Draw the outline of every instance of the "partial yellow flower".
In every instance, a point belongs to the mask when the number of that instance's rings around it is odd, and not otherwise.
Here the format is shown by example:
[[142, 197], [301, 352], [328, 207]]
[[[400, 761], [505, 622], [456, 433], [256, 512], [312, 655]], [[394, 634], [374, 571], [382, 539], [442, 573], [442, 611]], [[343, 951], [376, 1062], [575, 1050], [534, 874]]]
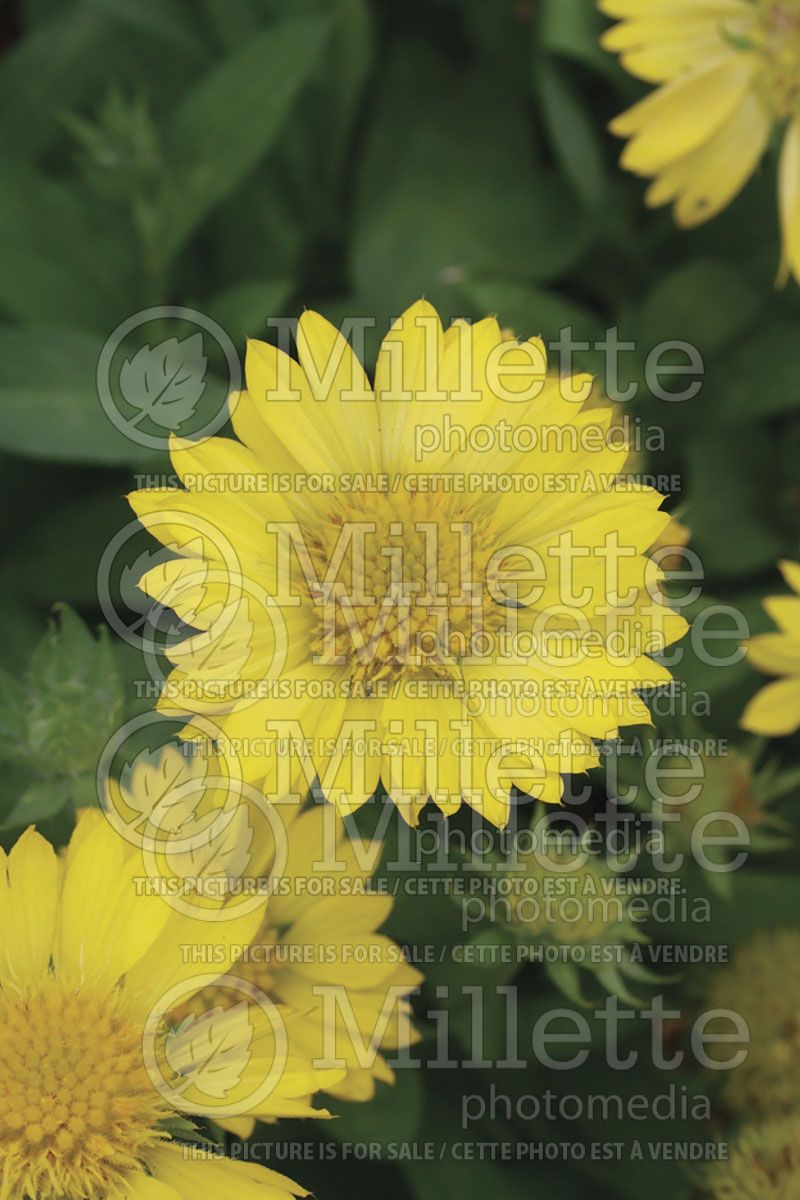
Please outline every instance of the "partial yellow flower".
[[[326, 1090], [347, 1100], [370, 1100], [377, 1080], [392, 1084], [394, 1076], [380, 1051], [406, 1049], [416, 1041], [407, 998], [423, 977], [407, 963], [398, 944], [377, 932], [392, 912], [393, 902], [372, 877], [381, 846], [348, 835], [334, 807], [317, 805], [302, 812], [296, 803], [271, 805], [248, 789], [226, 793], [222, 762], [168, 745], [153, 753], [143, 752], [118, 781], [109, 784], [106, 805], [113, 805], [112, 819], [145, 845], [152, 882], [164, 884], [167, 902], [204, 918], [225, 898], [232, 916], [258, 905], [262, 919], [251, 944], [227, 968], [225, 986], [210, 986], [181, 1004], [172, 1014], [173, 1022], [217, 1008], [227, 1009], [242, 998], [229, 988], [231, 979], [243, 979], [254, 986], [254, 993], [294, 1012], [290, 1032], [292, 1049], [331, 1068], [345, 1067], [347, 1074]], [[239, 1133], [252, 1131], [252, 1119], [219, 1122]]]
[[[143, 895], [137, 885], [142, 870], [138, 853], [122, 841], [99, 812], [82, 816], [62, 861], [41, 835], [29, 829], [0, 864], [0, 1015], [4, 1032], [0, 1055], [0, 1193], [9, 1200], [102, 1200], [112, 1197], [161, 1200], [229, 1195], [285, 1200], [304, 1191], [275, 1172], [227, 1161], [196, 1145], [185, 1114], [198, 1111], [190, 1105], [218, 1096], [223, 1075], [233, 1096], [258, 1095], [257, 1115], [327, 1115], [310, 1107], [310, 1096], [321, 1086], [331, 1086], [343, 1073], [315, 1071], [307, 1059], [280, 1051], [280, 1037], [264, 1018], [243, 1021], [241, 1013], [224, 1014], [176, 1031], [159, 1020], [160, 1007], [172, 994], [191, 989], [199, 968], [185, 951], [193, 946], [225, 951], [252, 937], [262, 914], [199, 923], [178, 915], [159, 898]], [[274, 1080], [268, 1095], [263, 1085], [269, 1076]], [[216, 1062], [213, 1051], [225, 1048]]]
[[[332, 1095], [348, 1101], [368, 1101], [374, 1096], [376, 1081], [393, 1084], [395, 1075], [381, 1052], [404, 1050], [419, 1039], [411, 1025], [408, 995], [422, 980], [422, 975], [407, 963], [400, 948], [392, 939], [377, 932], [391, 913], [394, 899], [375, 890], [371, 867], [375, 847], [348, 838], [335, 811], [327, 806], [309, 809], [290, 822], [288, 861], [266, 906], [265, 918], [252, 943], [230, 974], [252, 982], [261, 992], [300, 1014], [292, 1026], [292, 1044], [314, 1061], [347, 1068], [345, 1078], [326, 1089]], [[196, 996], [182, 1011], [200, 1013], [216, 1006], [226, 1007], [233, 1001], [229, 990], [212, 987]], [[253, 1121], [240, 1121], [231, 1127], [242, 1136], [251, 1133]]]
[[342, 334], [316, 313], [304, 312], [297, 329], [299, 363], [267, 343], [249, 342], [245, 367], [248, 389], [231, 402], [235, 440], [173, 441], [172, 460], [184, 487], [140, 490], [129, 498], [139, 518], [179, 558], [147, 571], [139, 586], [200, 632], [168, 651], [175, 666], [158, 705], [163, 713], [190, 719], [185, 737], [212, 739], [270, 799], [306, 793], [316, 775], [326, 795], [347, 813], [367, 801], [381, 782], [408, 820], [415, 823], [429, 797], [447, 814], [466, 800], [492, 824], [508, 822], [512, 786], [552, 803], [562, 797], [561, 775], [598, 764], [595, 741], [616, 736], [619, 725], [650, 721], [638, 691], [670, 681], [669, 673], [651, 657], [684, 633], [687, 624], [663, 602], [660, 571], [646, 555], [670, 521], [657, 491], [620, 478], [629, 448], [610, 434], [611, 408], [583, 410], [594, 385], [589, 375], [560, 378], [548, 370], [543, 342], [505, 340], [495, 319], [443, 328], [434, 309], [420, 301], [394, 323], [379, 353], [374, 389]]
[[778, 186], [783, 248], [780, 281], [785, 282], [790, 273], [800, 280], [800, 3], [796, 0], [597, 0], [601, 11], [620, 21], [603, 36], [603, 46], [619, 55], [625, 68], [639, 78], [661, 86], [612, 122], [612, 132], [629, 140], [621, 159], [623, 167], [654, 180], [646, 194], [646, 204], [655, 207], [672, 202], [677, 225], [690, 229], [720, 213], [742, 189], [756, 169], [776, 129], [783, 137]]
[[784, 561], [779, 566], [785, 580], [796, 595], [770, 597], [763, 603], [766, 610], [781, 632], [759, 635], [751, 639], [747, 649], [748, 660], [756, 669], [782, 677], [779, 681], [769, 684], [756, 694], [745, 709], [741, 722], [744, 729], [766, 736], [784, 736], [794, 733], [800, 726], [800, 564]]

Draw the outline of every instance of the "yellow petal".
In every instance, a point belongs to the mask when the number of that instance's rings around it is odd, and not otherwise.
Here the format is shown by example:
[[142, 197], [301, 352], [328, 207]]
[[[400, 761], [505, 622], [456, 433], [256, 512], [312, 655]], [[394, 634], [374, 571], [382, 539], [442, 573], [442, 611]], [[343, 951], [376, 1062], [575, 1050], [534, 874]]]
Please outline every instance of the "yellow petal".
[[751, 84], [757, 61], [755, 55], [728, 53], [680, 76], [663, 86], [611, 123], [612, 132], [632, 138], [621, 157], [621, 165], [637, 174], [652, 175], [664, 168], [667, 164], [692, 152], [708, 140], [733, 115]]
[[53, 847], [31, 827], [23, 833], [7, 857], [3, 852], [0, 867], [0, 980], [22, 984], [33, 983], [47, 971], [52, 949], [59, 894], [59, 866]]
[[341, 461], [351, 463], [363, 471], [377, 470], [377, 415], [373, 393], [363, 368], [342, 332], [319, 314], [306, 310], [298, 321], [297, 336], [298, 355], [308, 382], [323, 443], [327, 445], [339, 445]]
[[171, 911], [161, 897], [142, 895], [144, 872], [141, 858], [103, 818], [95, 823], [67, 859], [59, 916], [60, 926], [55, 953], [58, 970], [76, 983], [86, 980], [101, 981], [110, 985], [126, 973], [155, 941], [166, 923]]
[[443, 348], [443, 333], [438, 313], [428, 302], [421, 300], [411, 306], [395, 320], [382, 342], [376, 365], [375, 388], [383, 464], [394, 464], [399, 449], [407, 444], [411, 423], [428, 421], [431, 404], [426, 404], [425, 396], [436, 397], [439, 387], [439, 363]]
[[741, 725], [751, 732], [764, 736], [784, 736], [794, 733], [800, 726], [800, 676], [793, 676], [770, 684], [757, 693], [747, 706], [741, 720]]
[[713, 16], [722, 19], [752, 12], [752, 5], [746, 0], [598, 0], [598, 8], [608, 16], [623, 19], [637, 19], [655, 16], [672, 17], [676, 22], [690, 19], [698, 14]]
[[721, 126], [708, 141], [692, 153], [665, 167], [648, 190], [646, 204], [655, 207], [675, 200], [675, 222], [682, 228], [692, 228], [715, 216], [727, 206], [746, 184], [762, 157], [769, 141], [773, 123], [770, 113], [756, 94], [748, 94], [732, 118]]
[[769, 597], [764, 600], [764, 609], [773, 621], [783, 633], [796, 638], [800, 637], [800, 596], [785, 596]]
[[784, 139], [779, 168], [779, 206], [783, 244], [783, 255], [779, 281], [785, 283], [789, 273], [800, 283], [800, 115], [796, 115], [790, 123]]
[[765, 634], [754, 637], [748, 645], [747, 654], [748, 660], [753, 667], [768, 674], [785, 675], [800, 674], [800, 637], [791, 638], [781, 634]]
[[168, 1185], [187, 1200], [259, 1200], [288, 1200], [293, 1196], [307, 1196], [307, 1191], [283, 1175], [256, 1164], [230, 1160], [220, 1155], [195, 1148], [183, 1149], [171, 1145], [152, 1149], [146, 1158], [154, 1176]]
[[232, 418], [235, 432], [268, 466], [274, 462], [275, 470], [300, 469], [321, 474], [344, 466], [334, 456], [338, 443], [331, 447], [322, 435], [316, 411], [322, 407], [312, 399], [307, 379], [300, 364], [288, 355], [267, 343], [251, 340], [247, 344], [245, 363], [247, 390], [240, 398]]
[[782, 574], [786, 582], [796, 594], [800, 595], [800, 563], [796, 563], [788, 560], [783, 560], [778, 564]]
[[[144, 955], [133, 966], [126, 976], [126, 992], [145, 1008], [157, 1004], [173, 990], [177, 993], [185, 985], [185, 994], [174, 996], [174, 1005], [185, 1002], [192, 994], [192, 980], [216, 973], [223, 974], [230, 970], [237, 960], [242, 948], [252, 942], [263, 921], [263, 905], [259, 905], [241, 916], [236, 915], [236, 909], [203, 910], [204, 919], [170, 910], [170, 919]], [[191, 947], [198, 947], [198, 961], [194, 960]]]
[[119, 1200], [184, 1200], [184, 1194], [142, 1170], [130, 1172], [126, 1175], [119, 1192]]

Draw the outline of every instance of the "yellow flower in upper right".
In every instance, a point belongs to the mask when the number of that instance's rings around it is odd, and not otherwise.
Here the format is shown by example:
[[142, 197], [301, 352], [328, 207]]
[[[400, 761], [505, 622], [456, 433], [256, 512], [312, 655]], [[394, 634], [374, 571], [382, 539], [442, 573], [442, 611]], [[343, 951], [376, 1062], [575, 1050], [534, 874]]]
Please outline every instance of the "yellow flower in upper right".
[[780, 631], [756, 636], [748, 644], [748, 659], [753, 666], [767, 673], [783, 677], [760, 690], [746, 708], [741, 721], [742, 726], [749, 731], [766, 736], [782, 736], [794, 733], [800, 726], [800, 564], [786, 561], [779, 564], [785, 580], [796, 595], [770, 597], [763, 603], [766, 610]]
[[673, 202], [676, 224], [690, 229], [717, 215], [733, 200], [753, 174], [776, 129], [784, 131], [777, 184], [783, 247], [778, 282], [783, 286], [791, 274], [800, 282], [800, 0], [598, 0], [600, 11], [619, 20], [601, 39], [605, 48], [616, 53], [629, 73], [660, 87], [611, 122], [612, 133], [629, 139], [620, 161], [627, 170], [653, 180], [645, 200], [651, 208]]

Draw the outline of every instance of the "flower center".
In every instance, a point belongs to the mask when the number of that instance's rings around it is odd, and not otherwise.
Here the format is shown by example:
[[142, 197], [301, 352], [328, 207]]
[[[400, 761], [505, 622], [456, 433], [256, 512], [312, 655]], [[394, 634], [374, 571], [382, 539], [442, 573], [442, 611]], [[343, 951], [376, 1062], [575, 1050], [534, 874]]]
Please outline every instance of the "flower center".
[[38, 1200], [105, 1200], [127, 1171], [141, 1168], [144, 1152], [165, 1137], [156, 1124], [171, 1112], [150, 1084], [143, 1062], [141, 1028], [129, 1020], [117, 998], [67, 990], [53, 978], [33, 993], [0, 996], [0, 1021], [5, 1032], [0, 1047], [0, 1194], [12, 1200], [34, 1197]]
[[800, 109], [800, 0], [760, 0], [758, 19], [753, 41], [763, 58], [762, 84], [777, 117], [785, 119]]
[[335, 508], [324, 527], [307, 535], [308, 556], [316, 579], [306, 590], [319, 618], [311, 649], [318, 663], [343, 665], [370, 695], [381, 682], [389, 686], [401, 679], [424, 674], [456, 679], [464, 657], [495, 657], [504, 632], [514, 629], [513, 608], [509, 606], [510, 583], [500, 580], [500, 570], [515, 566], [493, 540], [491, 514], [476, 512], [463, 496], [410, 493], [401, 496], [357, 493]]

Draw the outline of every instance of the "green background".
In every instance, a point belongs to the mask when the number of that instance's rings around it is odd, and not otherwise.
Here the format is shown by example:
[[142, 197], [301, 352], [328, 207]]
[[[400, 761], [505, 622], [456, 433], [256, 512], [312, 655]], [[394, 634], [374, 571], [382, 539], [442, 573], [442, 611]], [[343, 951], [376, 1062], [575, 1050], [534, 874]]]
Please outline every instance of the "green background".
[[[707, 365], [703, 390], [693, 400], [669, 404], [641, 394], [631, 412], [666, 429], [666, 449], [651, 466], [682, 478], [670, 505], [679, 509], [706, 570], [706, 599], [735, 605], [758, 630], [769, 627], [759, 600], [783, 587], [775, 567], [781, 557], [797, 557], [800, 528], [800, 292], [773, 288], [779, 250], [772, 157], [728, 212], [691, 234], [676, 230], [667, 211], [647, 212], [641, 182], [621, 172], [607, 121], [643, 92], [597, 44], [604, 22], [587, 0], [142, 0], [22, 0], [6, 9], [5, 52], [0, 64], [0, 154], [0, 450], [3, 697], [0, 734], [5, 760], [0, 815], [7, 842], [28, 819], [64, 837], [71, 805], [90, 802], [96, 746], [136, 702], [129, 681], [142, 675], [134, 653], [113, 638], [96, 641], [71, 618], [41, 641], [53, 606], [64, 601], [93, 628], [101, 622], [96, 579], [102, 549], [131, 516], [124, 500], [134, 473], [168, 471], [165, 457], [132, 443], [115, 430], [99, 404], [94, 373], [103, 342], [120, 321], [148, 305], [184, 303], [214, 317], [242, 350], [245, 336], [267, 336], [266, 317], [317, 308], [331, 318], [374, 315], [379, 326], [423, 294], [447, 317], [495, 314], [519, 335], [555, 338], [565, 324], [589, 341], [615, 326], [639, 348], [625, 358], [624, 382], [641, 379], [645, 352], [662, 339], [685, 339], [698, 346]], [[608, 1197], [681, 1196], [692, 1186], [680, 1168], [648, 1163], [457, 1164], [448, 1157], [434, 1164], [282, 1164], [321, 1197], [386, 1194], [436, 1200], [493, 1190], [512, 1196]], [[409, 1072], [371, 1106], [345, 1108], [336, 1128], [285, 1125], [264, 1138], [459, 1141], [459, 1094], [489, 1088], [488, 1073]], [[733, 900], [714, 899], [715, 940], [734, 940], [798, 900], [789, 851], [753, 864], [736, 879]], [[737, 741], [736, 718], [761, 681], [747, 666], [711, 669], [687, 655], [680, 674], [713, 697], [707, 731]], [[436, 897], [397, 906], [392, 928], [400, 938], [458, 941], [457, 911]], [[617, 1138], [610, 1129], [532, 1127], [498, 1118], [468, 1136], [527, 1141]], [[625, 1090], [598, 1058], [562, 1079], [573, 1092]], [[521, 982], [530, 1015], [561, 1002], [552, 984], [531, 968]], [[538, 1070], [499, 1080], [506, 1091], [537, 1092], [554, 1081]], [[771, 749], [779, 769], [790, 763], [797, 746], [785, 741]], [[696, 933], [676, 928], [658, 935], [677, 942]]]

